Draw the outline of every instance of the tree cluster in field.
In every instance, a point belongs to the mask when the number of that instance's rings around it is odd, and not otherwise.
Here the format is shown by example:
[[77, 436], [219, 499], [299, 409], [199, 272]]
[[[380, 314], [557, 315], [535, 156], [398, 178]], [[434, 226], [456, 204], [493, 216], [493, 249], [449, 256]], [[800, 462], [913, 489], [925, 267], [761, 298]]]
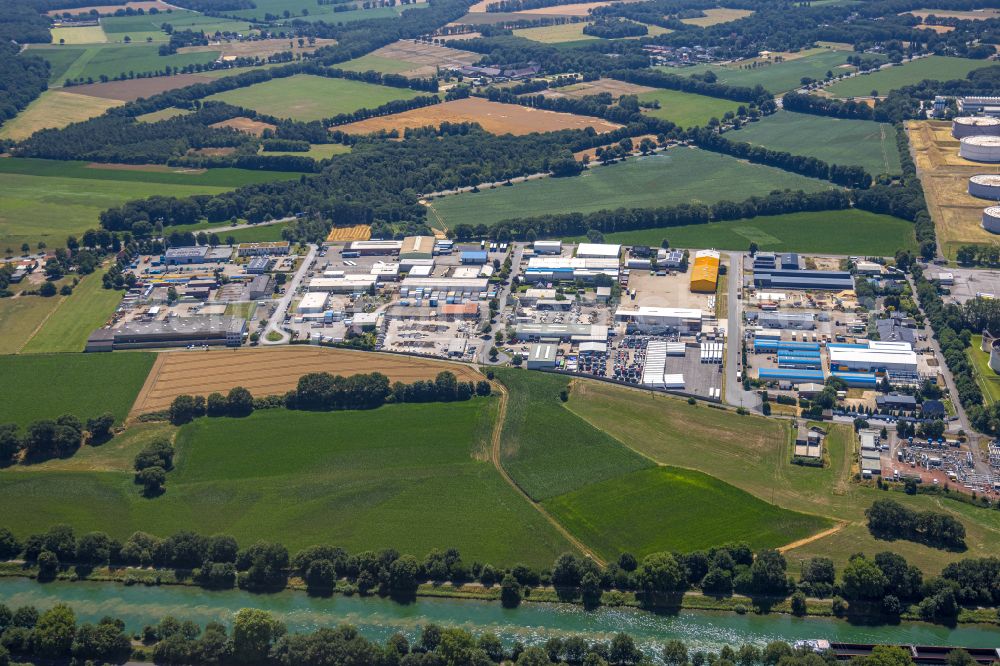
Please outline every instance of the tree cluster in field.
[[374, 108], [362, 108], [352, 112], [342, 113], [324, 120], [324, 124], [328, 124], [331, 127], [342, 125], [371, 118], [396, 114], [441, 103], [441, 98], [435, 95], [423, 95], [409, 99], [393, 100]]
[[136, 473], [134, 479], [135, 483], [143, 486], [143, 492], [146, 497], [153, 497], [162, 494], [166, 480], [166, 473], [173, 469], [173, 462], [174, 450], [169, 440], [165, 438], [157, 438], [148, 444], [136, 455], [133, 466]]
[[785, 94], [782, 99], [782, 107], [788, 111], [848, 119], [863, 120], [873, 120], [875, 114], [873, 108], [865, 102], [850, 100], [841, 100], [791, 91]]
[[[47, 89], [50, 65], [44, 59], [29, 54], [18, 56], [19, 46], [8, 42], [0, 42], [0, 81], [5, 82], [0, 89], [0, 126], [15, 116], [31, 102]], [[5, 11], [0, 5], [0, 12]]]
[[616, 17], [614, 18], [601, 18], [585, 25], [583, 29], [583, 34], [606, 39], [613, 39], [642, 36], [648, 34], [648, 27], [642, 23], [638, 23], [633, 21]]
[[17, 424], [0, 424], [0, 468], [19, 462], [23, 464], [32, 464], [55, 458], [64, 458], [72, 456], [86, 441], [92, 445], [99, 445], [111, 439], [115, 419], [112, 414], [106, 413], [83, 422], [76, 416], [69, 414], [63, 415], [54, 420], [43, 419], [33, 422], [26, 427], [23, 434]]
[[915, 511], [891, 499], [878, 499], [865, 511], [869, 529], [875, 537], [885, 539], [903, 539], [951, 550], [964, 550], [966, 533], [964, 525], [952, 515], [930, 511]]
[[47, 44], [51, 43], [50, 20], [39, 12], [31, 3], [20, 0], [0, 0], [0, 43], [15, 43], [15, 49], [13, 54], [17, 54], [16, 44], [25, 44], [30, 43]]
[[493, 13], [510, 13], [532, 9], [557, 6], [568, 4], [573, 4], [574, 0], [500, 0], [497, 2], [492, 2], [486, 5], [486, 12]]
[[660, 26], [674, 31], [697, 30], [697, 26], [683, 23], [680, 19], [701, 17], [705, 15], [702, 10], [718, 7], [718, 3], [714, 0], [649, 0], [645, 2], [630, 3], [629, 8], [623, 5], [614, 5], [595, 8], [591, 13], [597, 17], [621, 17], [642, 23]]
[[172, 30], [169, 32], [170, 36], [168, 43], [160, 46], [158, 52], [160, 56], [166, 56], [176, 54], [180, 48], [191, 46], [208, 46], [208, 39], [203, 31], [195, 31], [189, 30]]

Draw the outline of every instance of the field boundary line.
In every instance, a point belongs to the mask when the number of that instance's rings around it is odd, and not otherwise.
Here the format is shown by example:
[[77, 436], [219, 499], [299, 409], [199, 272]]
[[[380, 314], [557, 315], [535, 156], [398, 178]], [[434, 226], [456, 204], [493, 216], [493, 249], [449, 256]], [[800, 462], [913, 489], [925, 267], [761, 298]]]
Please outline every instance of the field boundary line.
[[[38, 333], [42, 329], [49, 319], [66, 301], [69, 297], [63, 296], [53, 309], [48, 313], [19, 347], [14, 353], [19, 355], [28, 344]], [[22, 294], [19, 298], [24, 298]]]
[[127, 421], [138, 415], [141, 405], [145, 403], [156, 384], [159, 375], [166, 360], [166, 358], [163, 352], [158, 352], [155, 361], [148, 374], [126, 418]]
[[783, 554], [794, 549], [804, 546], [834, 534], [842, 530], [849, 524], [848, 521], [840, 521], [837, 525], [812, 535], [792, 542], [778, 548], [778, 552]]
[[493, 430], [491, 441], [491, 461], [504, 480], [531, 506], [535, 508], [567, 541], [582, 553], [603, 568], [607, 563], [579, 539], [572, 534], [539, 503], [532, 499], [516, 482], [509, 474], [503, 466], [501, 459], [501, 442], [508, 401], [508, 390], [501, 382], [494, 380], [490, 382], [500, 397], [496, 423]]

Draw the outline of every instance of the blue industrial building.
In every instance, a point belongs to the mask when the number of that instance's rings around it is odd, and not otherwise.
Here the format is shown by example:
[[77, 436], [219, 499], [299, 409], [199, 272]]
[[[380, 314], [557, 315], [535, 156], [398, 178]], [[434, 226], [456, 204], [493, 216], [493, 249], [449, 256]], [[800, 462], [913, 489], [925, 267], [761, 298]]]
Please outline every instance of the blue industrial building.
[[835, 371], [831, 372], [831, 376], [841, 378], [849, 387], [872, 388], [877, 387], [877, 376], [872, 373], [860, 373]]
[[766, 368], [761, 368], [758, 372], [759, 379], [763, 381], [787, 381], [794, 384], [803, 383], [811, 383], [816, 382], [821, 384], [824, 380], [824, 373], [820, 370], [780, 368], [776, 369]]
[[476, 251], [464, 251], [460, 253], [460, 259], [462, 264], [485, 264], [488, 259], [488, 253], [485, 251], [474, 250]]

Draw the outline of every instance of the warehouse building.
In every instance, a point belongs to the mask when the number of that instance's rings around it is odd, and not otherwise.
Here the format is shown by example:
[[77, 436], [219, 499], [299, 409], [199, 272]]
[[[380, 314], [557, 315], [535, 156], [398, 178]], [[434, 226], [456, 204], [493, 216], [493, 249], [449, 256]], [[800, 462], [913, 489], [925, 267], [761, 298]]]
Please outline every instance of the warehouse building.
[[838, 291], [854, 289], [854, 277], [847, 271], [795, 270], [777, 269], [773, 270], [754, 271], [754, 284], [757, 288], [770, 289], [805, 290], [829, 290]]
[[834, 371], [830, 373], [832, 377], [836, 377], [844, 381], [848, 387], [855, 388], [859, 388], [872, 389], [876, 387], [878, 382], [878, 377], [873, 373], [848, 372]]
[[365, 241], [353, 241], [345, 245], [343, 252], [355, 252], [362, 256], [394, 255], [399, 253], [403, 245], [403, 241], [391, 240], [367, 240]]
[[423, 277], [405, 277], [401, 283], [401, 295], [405, 296], [412, 295], [418, 292], [427, 296], [434, 291], [450, 293], [463, 297], [477, 297], [488, 289], [488, 280], [484, 278]]
[[274, 293], [273, 280], [270, 275], [256, 275], [250, 282], [247, 288], [249, 300], [256, 300], [264, 298], [268, 298]]
[[717, 288], [720, 260], [720, 254], [713, 250], [702, 250], [695, 253], [691, 269], [690, 288], [693, 293], [714, 293]]
[[785, 368], [760, 368], [758, 371], [758, 378], [762, 381], [787, 382], [791, 384], [820, 383], [824, 382], [824, 373], [820, 370], [799, 369]]
[[411, 236], [403, 239], [399, 252], [400, 259], [432, 259], [434, 255], [435, 239], [431, 236]]
[[246, 265], [244, 270], [247, 274], [258, 275], [268, 272], [272, 266], [273, 260], [265, 256], [254, 256]]
[[590, 342], [608, 342], [608, 327], [600, 325], [580, 324], [525, 323], [516, 325], [515, 332], [515, 337], [519, 340]]
[[576, 257], [581, 258], [610, 259], [619, 259], [621, 252], [621, 244], [609, 244], [581, 243], [577, 248]]
[[617, 280], [619, 272], [619, 262], [617, 258], [590, 258], [553, 256], [551, 257], [533, 257], [529, 259], [527, 267], [524, 272], [524, 278], [527, 283], [534, 284], [538, 282], [569, 281], [581, 280], [586, 281], [592, 281], [602, 274], [613, 280]]
[[801, 266], [801, 261], [799, 255], [795, 253], [786, 253], [758, 252], [754, 257], [754, 261], [753, 266], [754, 270], [798, 270]]
[[278, 256], [287, 255], [290, 250], [290, 243], [287, 241], [276, 241], [272, 242], [264, 242], [242, 243], [237, 246], [237, 253], [239, 257], [250, 256]]
[[558, 345], [549, 343], [535, 344], [530, 347], [527, 359], [527, 368], [539, 370], [544, 369], [552, 369], [556, 367], [557, 361], [557, 357]]
[[400, 279], [400, 263], [376, 262], [370, 270], [370, 275], [374, 276], [376, 281], [381, 283], [386, 282], [393, 282]]
[[[1000, 97], [994, 96], [966, 96], [957, 98], [956, 103], [959, 113], [968, 116], [977, 116], [981, 115], [991, 117], [995, 117], [1000, 116]], [[1000, 132], [995, 132], [995, 134], [1000, 134]]]
[[759, 313], [749, 313], [747, 317], [751, 317], [756, 314], [756, 318], [757, 324], [765, 328], [771, 329], [814, 330], [816, 326], [815, 313], [798, 313], [774, 311], [763, 311]]
[[559, 240], [538, 240], [533, 243], [532, 247], [535, 254], [561, 254], [562, 250], [562, 242]]
[[101, 352], [124, 349], [135, 349], [195, 346], [219, 346], [240, 347], [247, 329], [246, 319], [235, 317], [196, 316], [198, 317], [177, 317], [165, 320], [156, 320], [147, 322], [131, 321], [118, 328], [102, 328], [93, 332], [87, 340], [85, 352]]
[[373, 288], [376, 284], [376, 278], [371, 275], [347, 275], [337, 278], [314, 278], [309, 282], [308, 291], [315, 291], [335, 293], [359, 293], [367, 291]]
[[541, 300], [552, 300], [556, 298], [557, 292], [555, 289], [548, 289], [530, 288], [519, 295], [519, 299], [522, 304], [526, 306], [532, 306]]
[[460, 254], [460, 260], [462, 264], [471, 265], [478, 265], [485, 264], [488, 259], [488, 253], [485, 251], [475, 250], [473, 251], [462, 251]]
[[322, 313], [326, 308], [328, 297], [328, 292], [307, 292], [298, 304], [297, 311], [300, 314], [315, 314]]
[[625, 323], [629, 330], [636, 330], [649, 334], [672, 332], [692, 333], [701, 331], [703, 314], [700, 309], [690, 308], [639, 307], [635, 309], [619, 308], [614, 315], [614, 323]]
[[205, 263], [209, 247], [207, 246], [193, 246], [189, 247], [176, 247], [168, 248], [161, 258], [162, 263], [166, 265], [180, 265]]
[[889, 372], [916, 373], [918, 367], [916, 354], [909, 343], [901, 342], [867, 341], [867, 343], [853, 344], [831, 343], [828, 347], [831, 371], [871, 373], [875, 372]]

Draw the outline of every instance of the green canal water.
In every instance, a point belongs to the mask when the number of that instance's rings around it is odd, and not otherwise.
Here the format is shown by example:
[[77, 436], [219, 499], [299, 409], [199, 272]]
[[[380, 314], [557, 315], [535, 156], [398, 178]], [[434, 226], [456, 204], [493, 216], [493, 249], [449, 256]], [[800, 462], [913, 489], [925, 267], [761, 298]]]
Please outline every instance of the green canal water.
[[370, 639], [382, 641], [398, 631], [415, 638], [423, 625], [433, 622], [446, 627], [462, 627], [474, 633], [492, 631], [508, 644], [518, 640], [528, 644], [543, 642], [553, 635], [582, 634], [593, 640], [609, 638], [621, 630], [632, 635], [643, 648], [653, 651], [667, 639], [679, 638], [694, 648], [717, 649], [723, 645], [764, 644], [769, 641], [815, 638], [852, 642], [994, 647], [1000, 645], [1000, 630], [991, 626], [969, 625], [952, 628], [921, 623], [906, 623], [896, 626], [857, 626], [841, 620], [821, 618], [798, 618], [776, 614], [763, 616], [689, 611], [667, 616], [628, 608], [602, 608], [592, 612], [567, 604], [524, 603], [518, 609], [504, 609], [499, 603], [452, 599], [420, 598], [407, 605], [376, 597], [350, 597], [312, 598], [300, 592], [257, 595], [238, 590], [209, 591], [194, 587], [174, 586], [151, 587], [95, 582], [64, 582], [40, 583], [24, 578], [0, 578], [0, 601], [12, 607], [29, 604], [45, 609], [61, 602], [74, 607], [79, 621], [95, 621], [106, 615], [123, 618], [131, 632], [169, 615], [203, 624], [213, 620], [229, 624], [234, 613], [243, 607], [263, 608], [283, 620], [291, 631], [307, 631], [348, 622]]

